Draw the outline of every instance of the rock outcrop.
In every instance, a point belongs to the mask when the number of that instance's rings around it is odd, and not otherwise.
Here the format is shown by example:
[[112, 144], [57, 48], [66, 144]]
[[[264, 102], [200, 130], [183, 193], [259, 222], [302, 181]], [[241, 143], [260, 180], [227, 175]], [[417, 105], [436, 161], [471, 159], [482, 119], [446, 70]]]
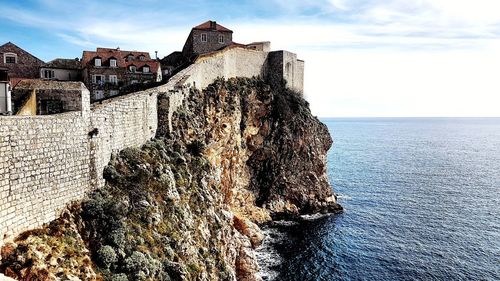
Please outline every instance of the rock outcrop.
[[[59, 218], [44, 228], [24, 233], [2, 249], [2, 262], [0, 272], [20, 280], [143, 280], [257, 280], [258, 267], [253, 250], [264, 238], [257, 225], [280, 217], [289, 217], [312, 213], [341, 211], [326, 177], [326, 154], [332, 143], [329, 133], [324, 125], [311, 115], [306, 101], [299, 95], [285, 88], [273, 89], [259, 79], [232, 79], [216, 81], [202, 92], [191, 89], [171, 120], [174, 131], [170, 133], [158, 133], [157, 138], [138, 149], [125, 149], [114, 157], [104, 172], [106, 186], [89, 194], [88, 199], [74, 204]], [[159, 127], [168, 125], [166, 120], [160, 120]], [[160, 95], [158, 111], [162, 110], [162, 99]], [[170, 131], [159, 128], [159, 132]]]

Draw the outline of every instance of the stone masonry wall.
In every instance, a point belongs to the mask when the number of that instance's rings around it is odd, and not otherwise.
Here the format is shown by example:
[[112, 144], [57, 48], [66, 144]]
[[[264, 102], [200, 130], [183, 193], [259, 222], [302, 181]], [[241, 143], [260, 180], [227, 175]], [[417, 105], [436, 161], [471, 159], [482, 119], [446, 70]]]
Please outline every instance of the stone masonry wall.
[[195, 85], [197, 88], [201, 89], [207, 86], [219, 77], [229, 78], [234, 77], [246, 77], [250, 78], [254, 76], [259, 77], [264, 77], [267, 70], [267, 59], [268, 53], [266, 52], [252, 50], [240, 48], [230, 48], [225, 50], [200, 56], [196, 61], [193, 68], [185, 75], [189, 75], [184, 84], [188, 84]]
[[111, 158], [111, 154], [132, 146], [140, 146], [155, 135], [157, 124], [157, 94], [141, 92], [109, 100], [99, 104], [93, 104], [90, 109], [90, 93], [82, 84], [82, 110], [60, 114], [40, 116], [8, 116], [0, 117], [0, 245], [3, 238], [10, 238], [25, 230], [35, 228], [56, 218], [60, 211], [71, 201], [82, 199], [86, 192], [103, 185], [102, 171]]
[[101, 173], [110, 160], [112, 153], [116, 153], [125, 148], [140, 146], [155, 136], [157, 127], [157, 93], [139, 92], [128, 95], [111, 99], [98, 103], [92, 105], [90, 116], [90, 130], [93, 132], [90, 137], [91, 173], [91, 185], [94, 187], [101, 187], [105, 183]]
[[0, 117], [0, 234], [2, 239], [7, 235], [38, 226], [55, 218], [58, 211], [67, 205], [70, 201], [81, 198], [89, 187], [89, 160], [87, 130], [87, 125], [82, 112], [71, 112], [57, 115], [27, 117]]

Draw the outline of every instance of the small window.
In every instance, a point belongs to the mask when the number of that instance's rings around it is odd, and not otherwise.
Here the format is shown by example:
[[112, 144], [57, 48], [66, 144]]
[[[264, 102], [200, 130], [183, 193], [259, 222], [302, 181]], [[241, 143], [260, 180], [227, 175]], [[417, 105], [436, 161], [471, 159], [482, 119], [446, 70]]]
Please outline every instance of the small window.
[[132, 72], [136, 72], [136, 66], [132, 65], [130, 66], [129, 67], [129, 71]]
[[103, 99], [104, 97], [104, 91], [102, 90], [98, 90], [94, 91], [94, 96], [96, 100]]
[[219, 35], [218, 40], [219, 43], [224, 43], [224, 35]]
[[127, 61], [131, 61], [134, 60], [134, 56], [131, 54], [127, 56]]
[[43, 78], [47, 79], [51, 79], [54, 78], [55, 74], [54, 76], [54, 71], [52, 70], [44, 70], [43, 77]]
[[117, 60], [115, 59], [110, 59], [110, 67], [117, 67]]
[[92, 82], [96, 84], [100, 84], [104, 83], [104, 76], [102, 75], [93, 75], [92, 78]]
[[150, 71], [150, 70], [149, 66], [144, 66], [143, 69], [143, 73], [149, 73]]
[[138, 82], [138, 80], [131, 80], [130, 84], [137, 84]]
[[94, 65], [97, 66], [101, 66], [101, 58], [95, 58], [94, 61]]
[[5, 58], [6, 63], [15, 64], [16, 62], [16, 57], [10, 56], [6, 56], [6, 60]]
[[13, 53], [5, 53], [4, 56], [4, 63], [9, 64], [13, 64], [17, 63], [17, 54]]
[[109, 95], [110, 96], [114, 96], [118, 95], [119, 91], [117, 90], [110, 90]]
[[139, 60], [144, 61], [145, 60], [145, 56], [144, 55], [140, 55], [139, 58]]
[[109, 83], [114, 84], [116, 85], [118, 82], [117, 75], [109, 75]]
[[203, 42], [207, 42], [207, 34], [203, 33], [202, 35], [201, 33], [201, 41]]

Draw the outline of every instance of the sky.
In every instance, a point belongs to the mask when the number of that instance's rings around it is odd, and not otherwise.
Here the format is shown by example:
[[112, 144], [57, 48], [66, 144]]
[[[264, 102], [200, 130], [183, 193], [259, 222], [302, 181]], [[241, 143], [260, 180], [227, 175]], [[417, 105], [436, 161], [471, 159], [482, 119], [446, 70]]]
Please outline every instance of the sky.
[[259, 41], [271, 41], [272, 50], [284, 49], [297, 53], [299, 58], [305, 60], [305, 84], [304, 93], [313, 113], [320, 117], [483, 117], [500, 116], [500, 1], [496, 0], [247, 0], [175, 1], [147, 0], [138, 1], [100, 0], [73, 1], [63, 0], [0, 0], [0, 44], [11, 41], [46, 62], [58, 57], [69, 58], [81, 57], [83, 50], [92, 50], [99, 46], [148, 51], [154, 56], [154, 50], [162, 57], [181, 49], [192, 26], [212, 19], [234, 31], [233, 40], [240, 43]]

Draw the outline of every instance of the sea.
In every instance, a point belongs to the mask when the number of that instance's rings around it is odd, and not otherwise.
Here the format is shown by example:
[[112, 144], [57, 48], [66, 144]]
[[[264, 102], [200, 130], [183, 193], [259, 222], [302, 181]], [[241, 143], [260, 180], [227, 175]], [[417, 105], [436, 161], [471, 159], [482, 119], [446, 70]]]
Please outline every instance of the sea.
[[278, 221], [263, 227], [267, 237], [257, 252], [262, 278], [268, 280], [500, 280], [500, 118], [330, 118], [320, 120], [326, 124], [335, 142], [328, 154], [328, 175], [339, 202], [344, 208], [343, 213], [336, 215], [304, 217], [295, 221]]

